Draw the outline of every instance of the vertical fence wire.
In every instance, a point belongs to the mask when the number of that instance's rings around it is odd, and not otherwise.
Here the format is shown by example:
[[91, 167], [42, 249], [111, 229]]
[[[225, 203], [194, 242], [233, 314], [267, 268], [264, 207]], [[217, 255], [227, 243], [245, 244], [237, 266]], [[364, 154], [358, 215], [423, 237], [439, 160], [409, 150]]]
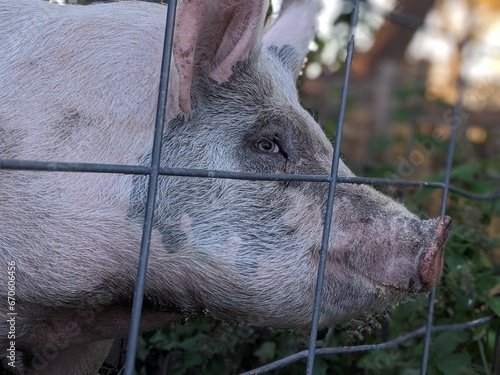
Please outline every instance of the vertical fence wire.
[[[463, 93], [463, 82], [459, 76], [457, 84], [458, 97], [454, 107], [451, 126], [451, 135], [450, 137], [446, 165], [444, 187], [442, 197], [440, 212], [441, 217], [445, 216], [450, 182], [457, 135], [460, 124]], [[429, 352], [431, 339], [431, 333], [434, 313], [435, 291], [434, 287], [429, 295], [428, 310], [426, 328], [422, 358], [421, 375], [426, 375], [429, 356]]]
[[358, 18], [359, 4], [359, 0], [353, 0], [353, 9], [351, 19], [349, 40], [347, 45], [346, 68], [342, 92], [339, 118], [331, 170], [328, 194], [323, 231], [316, 285], [313, 312], [313, 316], [311, 328], [307, 360], [306, 375], [313, 375], [315, 355], [315, 351], [320, 313], [321, 300], [328, 247], [333, 211], [340, 155], [340, 150], [347, 98], [350, 71], [353, 55], [355, 40], [355, 31]]
[[166, 108], [168, 92], [168, 87], [172, 50], [177, 0], [169, 0], [169, 4], [167, 9], [164, 42], [161, 69], [159, 90], [151, 161], [149, 177], [148, 192], [145, 211], [145, 216], [142, 235], [137, 276], [131, 318], [128, 340], [128, 347], [126, 355], [125, 370], [124, 375], [132, 375], [134, 370], [138, 338], [139, 337], [141, 313], [143, 301], [147, 267], [153, 221], [154, 210], [157, 194], [157, 185], [159, 177], [161, 151]]

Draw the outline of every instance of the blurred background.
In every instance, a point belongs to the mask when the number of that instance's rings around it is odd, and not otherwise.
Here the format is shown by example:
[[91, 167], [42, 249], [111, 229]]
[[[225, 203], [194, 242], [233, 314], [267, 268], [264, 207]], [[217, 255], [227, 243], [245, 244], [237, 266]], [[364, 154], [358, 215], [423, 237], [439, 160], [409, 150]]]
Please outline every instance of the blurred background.
[[[429, 0], [413, 1], [371, 0], [363, 3], [356, 39], [357, 52], [353, 62], [349, 94], [351, 105], [348, 115], [343, 153], [350, 159], [357, 162], [366, 159], [365, 153], [374, 137], [406, 135], [414, 131], [430, 134], [434, 126], [448, 127], [451, 116], [443, 109], [455, 103], [459, 95], [457, 82], [460, 77], [464, 81], [462, 122], [466, 137], [470, 144], [471, 158], [500, 158], [500, 129], [498, 125], [500, 105], [500, 2], [493, 0]], [[321, 121], [334, 121], [337, 117], [338, 89], [342, 81], [349, 17], [350, 1], [329, 1], [324, 3], [313, 57], [305, 70], [306, 78], [301, 90], [307, 98], [306, 103], [317, 109]], [[425, 165], [418, 174], [428, 172]]]

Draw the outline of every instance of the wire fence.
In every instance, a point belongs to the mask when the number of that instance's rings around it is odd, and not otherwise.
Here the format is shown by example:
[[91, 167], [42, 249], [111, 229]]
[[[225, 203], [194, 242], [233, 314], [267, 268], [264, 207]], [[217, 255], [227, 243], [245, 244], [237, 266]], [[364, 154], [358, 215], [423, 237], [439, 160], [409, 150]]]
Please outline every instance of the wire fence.
[[[350, 68], [352, 62], [355, 43], [355, 34], [360, 4], [360, 0], [352, 0], [352, 12], [349, 37], [347, 48], [346, 66], [341, 98], [337, 134], [335, 142], [331, 173], [327, 176], [254, 173], [162, 167], [160, 162], [169, 78], [177, 0], [169, 0], [165, 31], [163, 54], [151, 164], [149, 166], [32, 161], [26, 160], [0, 159], [0, 170], [29, 170], [33, 171], [128, 174], [149, 176], [148, 191], [134, 298], [125, 364], [124, 375], [133, 375], [138, 340], [149, 250], [158, 180], [159, 176], [176, 176], [190, 178], [209, 178], [276, 181], [287, 181], [329, 183], [329, 189], [315, 294], [315, 298], [308, 349], [242, 374], [262, 374], [280, 368], [297, 361], [307, 359], [306, 375], [312, 375], [316, 356], [388, 349], [399, 346], [403, 343], [418, 337], [424, 337], [424, 347], [421, 364], [421, 374], [426, 374], [427, 370], [432, 333], [467, 329], [491, 322], [495, 317], [491, 316], [457, 324], [437, 326], [433, 325], [435, 290], [430, 293], [426, 326], [387, 342], [377, 344], [328, 348], [316, 348], [317, 333], [329, 235], [335, 202], [335, 192], [338, 183], [399, 186], [408, 187], [422, 187], [442, 190], [440, 215], [445, 216], [448, 193], [453, 193], [472, 200], [493, 200], [500, 199], [500, 193], [485, 195], [479, 195], [449, 186], [458, 129], [460, 125], [462, 104], [460, 97], [455, 104], [452, 120], [452, 130], [446, 164], [444, 182], [429, 182], [356, 177], [344, 178], [337, 177], [349, 84]], [[387, 17], [407, 27], [417, 28], [421, 23], [401, 14], [388, 13]], [[493, 363], [500, 359], [494, 358]]]

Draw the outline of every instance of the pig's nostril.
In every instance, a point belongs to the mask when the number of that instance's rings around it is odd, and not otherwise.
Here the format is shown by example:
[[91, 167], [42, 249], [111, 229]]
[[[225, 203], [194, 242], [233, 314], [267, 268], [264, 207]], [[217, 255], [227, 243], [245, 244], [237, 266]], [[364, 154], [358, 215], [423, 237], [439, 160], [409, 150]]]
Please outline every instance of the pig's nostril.
[[452, 222], [451, 218], [447, 216], [444, 216], [433, 220], [435, 221], [434, 232], [434, 236], [432, 241], [429, 245], [420, 261], [419, 268], [419, 275], [423, 291], [432, 289], [437, 283], [441, 275], [443, 262], [443, 249], [444, 243], [448, 235]]
[[451, 228], [452, 224], [452, 219], [448, 216], [444, 216], [440, 218], [440, 224], [443, 225], [444, 229], [447, 231]]
[[442, 242], [444, 242], [447, 238], [452, 225], [452, 220], [449, 216], [446, 216], [439, 218], [439, 221], [437, 225], [436, 232], [439, 236]]

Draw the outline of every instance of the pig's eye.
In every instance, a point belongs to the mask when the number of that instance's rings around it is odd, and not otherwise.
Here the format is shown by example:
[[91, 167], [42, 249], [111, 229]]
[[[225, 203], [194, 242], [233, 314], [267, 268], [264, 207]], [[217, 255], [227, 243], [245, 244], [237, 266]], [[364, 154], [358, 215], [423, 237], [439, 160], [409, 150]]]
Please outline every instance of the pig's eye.
[[256, 146], [260, 151], [268, 153], [279, 153], [280, 149], [278, 145], [275, 141], [268, 139], [264, 139], [259, 141], [256, 143]]

